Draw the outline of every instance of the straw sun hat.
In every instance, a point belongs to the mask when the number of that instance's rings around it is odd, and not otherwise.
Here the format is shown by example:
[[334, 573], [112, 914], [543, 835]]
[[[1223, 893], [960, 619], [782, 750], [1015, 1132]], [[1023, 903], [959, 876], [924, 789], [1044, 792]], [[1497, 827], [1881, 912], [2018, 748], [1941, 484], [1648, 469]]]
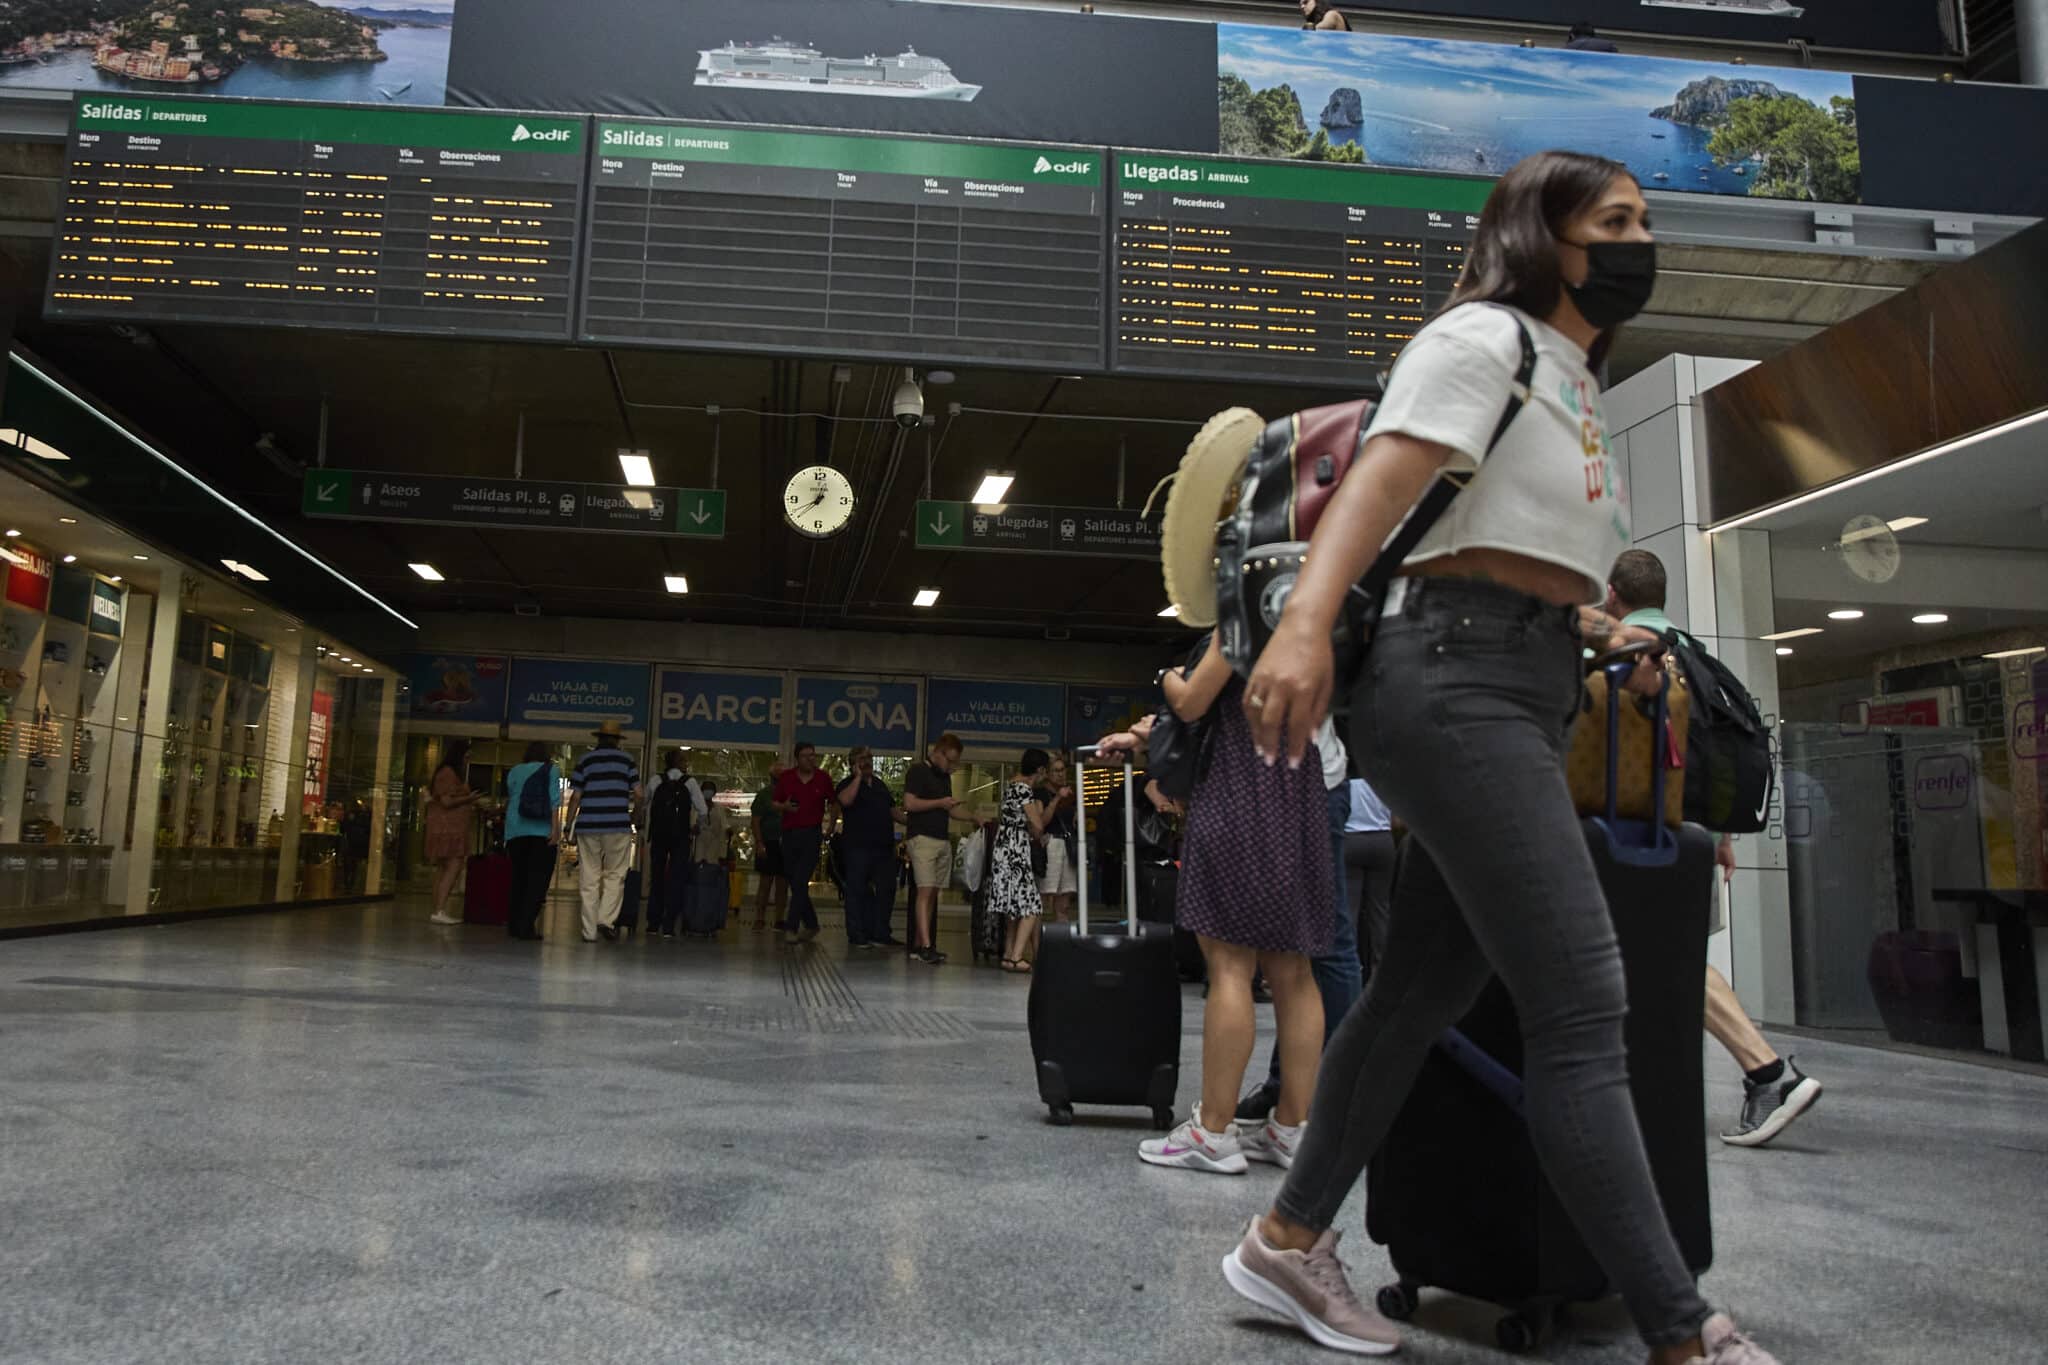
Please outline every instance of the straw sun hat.
[[1214, 415], [1192, 439], [1171, 482], [1163, 515], [1161, 554], [1165, 590], [1182, 623], [1199, 628], [1215, 626], [1217, 617], [1216, 548], [1217, 525], [1235, 503], [1238, 487], [1254, 445], [1266, 427], [1265, 419], [1249, 408], [1235, 407]]

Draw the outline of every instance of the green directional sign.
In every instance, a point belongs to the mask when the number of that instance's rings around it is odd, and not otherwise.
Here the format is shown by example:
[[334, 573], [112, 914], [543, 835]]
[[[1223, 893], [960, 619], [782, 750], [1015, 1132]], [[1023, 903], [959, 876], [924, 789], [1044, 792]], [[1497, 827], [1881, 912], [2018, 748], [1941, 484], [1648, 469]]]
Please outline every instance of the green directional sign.
[[962, 546], [966, 504], [960, 502], [920, 500], [917, 505], [917, 521], [915, 543], [918, 548], [956, 548]]
[[957, 501], [924, 500], [917, 503], [916, 547], [1067, 556], [1156, 559], [1159, 553], [1161, 518], [1121, 509], [1076, 506], [1010, 504], [992, 511]]
[[307, 471], [303, 492], [302, 513], [308, 516], [344, 514], [350, 508], [353, 477], [350, 471], [334, 471], [319, 469]]
[[726, 514], [726, 492], [718, 489], [674, 489], [675, 529], [680, 536], [721, 539], [725, 536]]
[[726, 528], [726, 495], [723, 490], [603, 485], [566, 482], [365, 471], [314, 469], [306, 472], [301, 509], [307, 517], [467, 526], [491, 529], [557, 529], [722, 539]]

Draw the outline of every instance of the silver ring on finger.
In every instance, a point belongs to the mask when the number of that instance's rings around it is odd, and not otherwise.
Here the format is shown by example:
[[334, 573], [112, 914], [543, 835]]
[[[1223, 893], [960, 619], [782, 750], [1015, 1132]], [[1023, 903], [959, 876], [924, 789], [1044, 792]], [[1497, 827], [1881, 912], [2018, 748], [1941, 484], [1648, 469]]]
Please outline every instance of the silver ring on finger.
[[1255, 709], [1263, 709], [1266, 704], [1266, 698], [1262, 695], [1253, 694], [1248, 697], [1248, 705]]

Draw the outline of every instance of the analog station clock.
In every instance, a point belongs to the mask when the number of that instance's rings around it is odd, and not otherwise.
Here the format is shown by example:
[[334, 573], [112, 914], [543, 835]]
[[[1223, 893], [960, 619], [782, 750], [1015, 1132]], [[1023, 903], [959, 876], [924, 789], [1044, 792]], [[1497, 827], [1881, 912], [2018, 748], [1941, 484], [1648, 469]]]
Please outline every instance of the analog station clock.
[[830, 466], [819, 465], [798, 470], [787, 483], [783, 496], [784, 516], [791, 528], [803, 535], [817, 539], [828, 538], [844, 530], [853, 516], [855, 504], [853, 489], [845, 475]]

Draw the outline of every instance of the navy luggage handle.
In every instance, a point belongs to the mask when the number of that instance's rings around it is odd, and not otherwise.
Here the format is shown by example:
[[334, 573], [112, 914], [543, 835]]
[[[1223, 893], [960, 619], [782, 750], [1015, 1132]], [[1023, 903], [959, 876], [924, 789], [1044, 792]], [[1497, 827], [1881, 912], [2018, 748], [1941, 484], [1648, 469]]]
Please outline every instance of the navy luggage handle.
[[1665, 760], [1669, 741], [1669, 672], [1665, 673], [1656, 701], [1652, 727], [1652, 775], [1651, 818], [1646, 821], [1624, 820], [1618, 814], [1619, 709], [1625, 680], [1638, 664], [1634, 657], [1604, 663], [1600, 668], [1608, 681], [1606, 764], [1607, 813], [1590, 819], [1601, 832], [1610, 858], [1618, 864], [1636, 867], [1663, 867], [1675, 865], [1680, 850], [1676, 834], [1663, 822], [1667, 768]]

